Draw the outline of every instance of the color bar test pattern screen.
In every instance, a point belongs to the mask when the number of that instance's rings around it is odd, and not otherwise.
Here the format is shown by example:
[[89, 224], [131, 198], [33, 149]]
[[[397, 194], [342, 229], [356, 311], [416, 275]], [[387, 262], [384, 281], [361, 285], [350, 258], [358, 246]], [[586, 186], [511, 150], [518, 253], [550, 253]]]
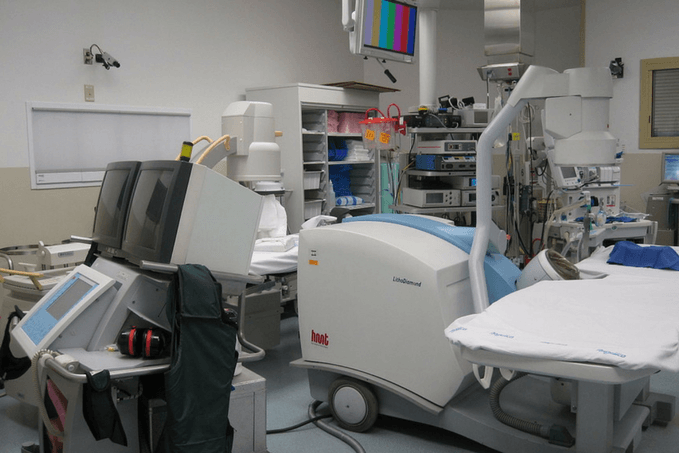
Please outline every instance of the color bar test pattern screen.
[[401, 3], [389, 0], [366, 0], [366, 9], [364, 19], [364, 46], [411, 55], [414, 55], [415, 33], [417, 8]]

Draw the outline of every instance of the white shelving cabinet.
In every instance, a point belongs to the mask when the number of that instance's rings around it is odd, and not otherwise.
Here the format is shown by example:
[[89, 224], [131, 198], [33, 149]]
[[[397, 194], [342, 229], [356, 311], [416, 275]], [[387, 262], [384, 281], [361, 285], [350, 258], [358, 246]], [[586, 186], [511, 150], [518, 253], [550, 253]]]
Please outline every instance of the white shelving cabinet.
[[364, 112], [370, 108], [377, 108], [379, 104], [379, 92], [300, 83], [286, 85], [246, 89], [246, 100], [272, 103], [276, 129], [284, 133], [277, 141], [281, 148], [281, 164], [286, 195], [284, 201], [290, 233], [297, 233], [304, 221], [316, 215], [327, 214], [332, 206], [328, 199], [330, 168], [336, 165], [351, 165], [351, 180], [352, 194], [364, 199], [365, 204], [346, 207], [358, 214], [379, 212], [379, 153], [373, 153], [369, 161], [330, 161], [328, 157], [328, 140], [337, 137], [347, 140], [361, 140], [361, 133], [341, 133], [328, 131], [328, 111], [349, 112]]

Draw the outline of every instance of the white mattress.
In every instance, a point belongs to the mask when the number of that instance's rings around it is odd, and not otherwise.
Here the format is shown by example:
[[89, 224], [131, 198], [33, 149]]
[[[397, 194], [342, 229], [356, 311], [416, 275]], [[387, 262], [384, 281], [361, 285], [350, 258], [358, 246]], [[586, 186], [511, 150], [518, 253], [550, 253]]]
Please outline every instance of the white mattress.
[[249, 272], [259, 275], [265, 275], [297, 272], [298, 256], [298, 244], [290, 249], [282, 252], [260, 251], [254, 250], [252, 258]]
[[544, 281], [509, 295], [493, 304], [482, 313], [459, 318], [446, 329], [445, 333], [452, 343], [470, 348], [534, 358], [609, 364], [632, 370], [650, 368], [678, 372], [679, 368], [679, 298], [676, 294], [679, 281], [679, 271], [645, 269], [605, 264], [610, 248], [578, 264], [581, 269], [609, 274], [607, 278], [570, 281]]

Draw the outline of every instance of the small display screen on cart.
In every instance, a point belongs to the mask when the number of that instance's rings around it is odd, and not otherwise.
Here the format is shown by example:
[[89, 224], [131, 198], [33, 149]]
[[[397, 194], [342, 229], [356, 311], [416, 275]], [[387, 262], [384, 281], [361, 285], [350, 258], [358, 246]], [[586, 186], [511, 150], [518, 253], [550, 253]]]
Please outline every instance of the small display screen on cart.
[[55, 326], [65, 316], [89, 293], [98, 286], [98, 283], [91, 280], [79, 273], [76, 273], [69, 278], [47, 301], [28, 314], [28, 318], [21, 328], [34, 344], [38, 345]]
[[426, 202], [429, 203], [442, 203], [443, 201], [443, 193], [439, 192], [437, 193], [427, 193], [426, 196]]

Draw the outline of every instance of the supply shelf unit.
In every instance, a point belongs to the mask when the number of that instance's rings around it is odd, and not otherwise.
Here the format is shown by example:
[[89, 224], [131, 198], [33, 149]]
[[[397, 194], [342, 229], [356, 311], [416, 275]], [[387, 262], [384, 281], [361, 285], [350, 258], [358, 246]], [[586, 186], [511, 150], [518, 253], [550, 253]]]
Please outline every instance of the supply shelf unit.
[[[409, 128], [408, 131], [411, 141], [424, 140], [477, 140], [484, 129], [483, 127], [449, 128], [442, 128], [423, 127], [419, 128]], [[457, 170], [422, 170], [411, 168], [405, 170], [401, 190], [409, 187], [410, 181], [414, 178], [421, 180], [437, 180], [445, 182], [453, 178], [476, 175], [475, 167]], [[441, 215], [471, 215], [470, 223], [475, 224], [473, 213], [477, 210], [475, 206], [450, 206], [420, 207], [399, 203], [389, 207], [396, 212], [410, 214]], [[400, 162], [401, 168], [405, 168], [408, 164], [409, 152], [400, 154], [406, 160]], [[498, 210], [504, 207], [498, 204], [493, 206], [493, 210]]]
[[379, 213], [379, 152], [371, 153], [368, 160], [354, 161], [347, 160], [335, 161], [329, 160], [329, 139], [362, 140], [361, 133], [346, 133], [334, 132], [328, 129], [328, 111], [364, 113], [368, 108], [377, 108], [379, 104], [379, 92], [300, 83], [277, 86], [246, 89], [246, 100], [272, 103], [276, 128], [284, 133], [277, 141], [281, 148], [281, 165], [286, 195], [284, 201], [290, 233], [297, 233], [304, 222], [314, 216], [329, 213], [333, 206], [329, 197], [329, 178], [332, 167], [339, 165], [350, 165], [352, 195], [364, 198], [365, 204], [343, 207], [351, 210], [352, 215]]

